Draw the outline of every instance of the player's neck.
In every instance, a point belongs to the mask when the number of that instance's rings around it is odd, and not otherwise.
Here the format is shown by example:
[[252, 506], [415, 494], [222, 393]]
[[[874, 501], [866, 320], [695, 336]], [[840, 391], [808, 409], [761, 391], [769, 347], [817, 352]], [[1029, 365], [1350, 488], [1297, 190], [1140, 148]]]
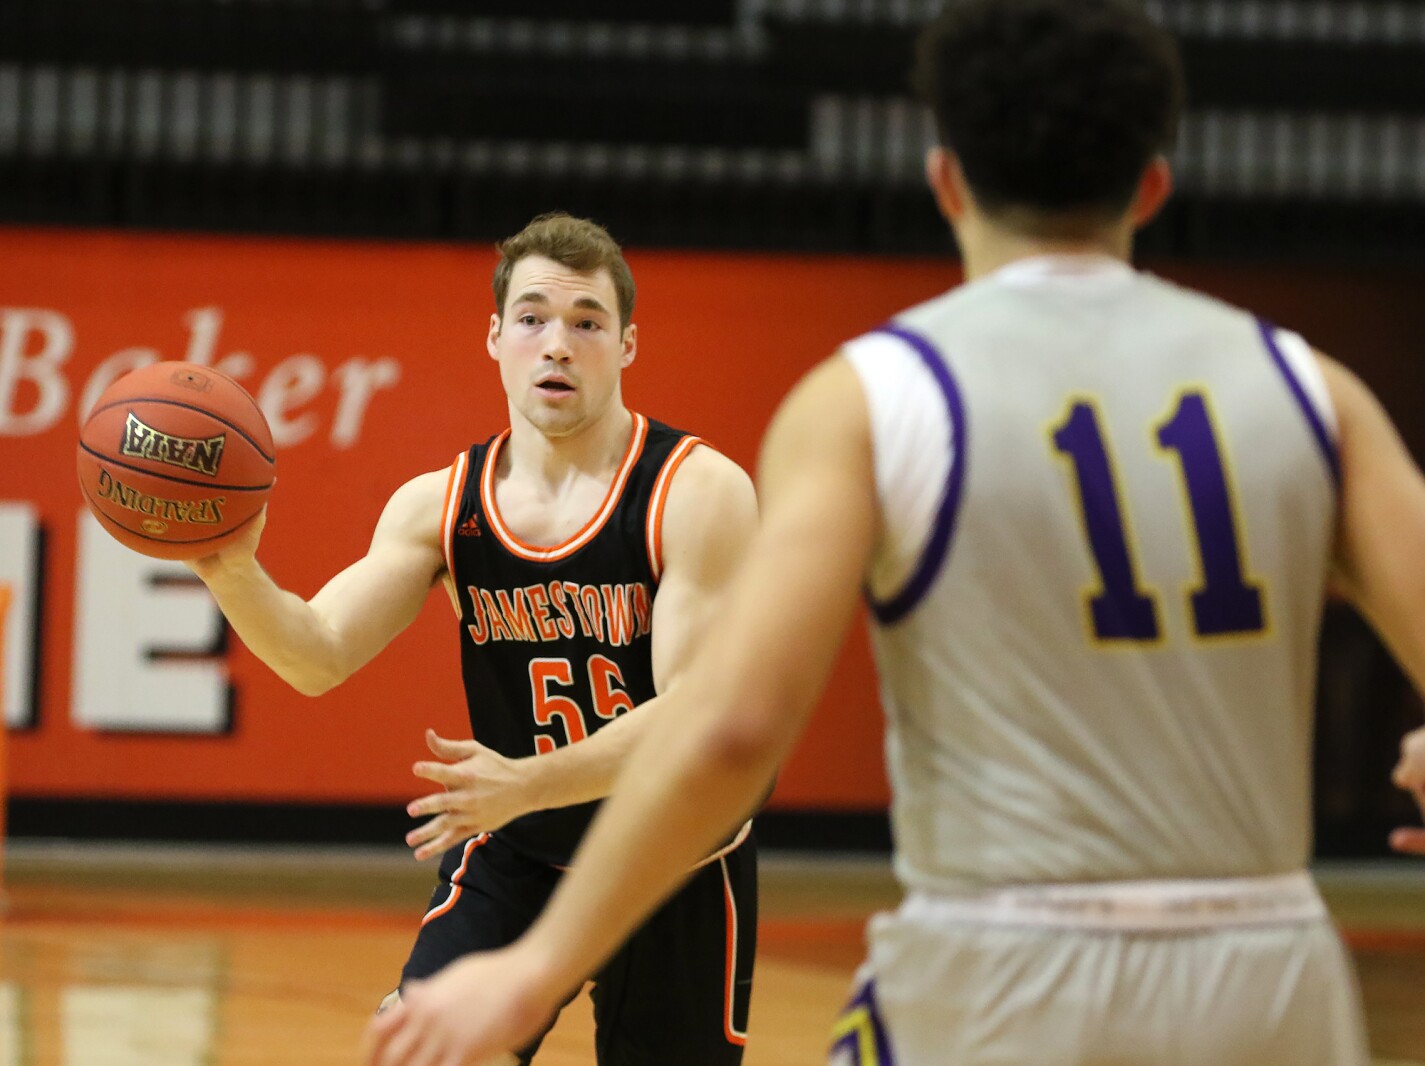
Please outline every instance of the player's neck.
[[510, 476], [556, 491], [574, 478], [611, 476], [618, 468], [626, 452], [633, 429], [633, 413], [620, 403], [615, 403], [597, 419], [567, 435], [550, 436], [512, 410], [510, 438], [501, 458]]
[[1102, 230], [1090, 236], [1078, 237], [1048, 237], [1028, 235], [981, 220], [976, 224], [958, 227], [956, 233], [962, 256], [966, 281], [972, 281], [985, 277], [1008, 265], [1022, 260], [1052, 256], [1110, 257], [1129, 263], [1132, 253], [1132, 228], [1126, 227]]

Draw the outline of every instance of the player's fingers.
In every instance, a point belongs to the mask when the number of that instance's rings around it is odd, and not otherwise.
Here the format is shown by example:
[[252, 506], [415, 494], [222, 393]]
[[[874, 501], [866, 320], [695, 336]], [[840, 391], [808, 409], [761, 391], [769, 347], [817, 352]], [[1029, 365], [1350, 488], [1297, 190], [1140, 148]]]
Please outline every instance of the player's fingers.
[[448, 786], [459, 783], [460, 778], [459, 773], [444, 763], [423, 761], [413, 764], [412, 771], [415, 776], [427, 779]]
[[1421, 765], [1422, 760], [1411, 751], [1410, 738], [1406, 738], [1401, 744], [1401, 755], [1392, 772], [1392, 780], [1394, 784], [1403, 789], [1420, 788], [1425, 782], [1420, 779], [1425, 772], [1425, 766]]
[[420, 817], [447, 813], [458, 801], [454, 799], [456, 793], [447, 790], [441, 792], [429, 794], [418, 798], [408, 803], [406, 810], [411, 817]]
[[411, 829], [405, 836], [405, 841], [408, 846], [415, 847], [433, 840], [443, 832], [444, 826], [444, 819], [442, 815]]
[[468, 789], [450, 789], [447, 794], [447, 799], [441, 811], [453, 822], [472, 823], [478, 818], [478, 811], [481, 801], [476, 793]]
[[1402, 790], [1411, 793], [1412, 797], [1425, 809], [1425, 768], [1417, 767], [1398, 767], [1392, 778], [1393, 783]]
[[385, 1046], [382, 1059], [377, 1060], [378, 1066], [413, 1066], [431, 1060], [428, 1054], [430, 1037], [427, 1031], [431, 1021], [412, 1013], [408, 1023], [395, 1032]]
[[1416, 729], [1404, 735], [1400, 743], [1400, 757], [1396, 769], [1397, 774], [1410, 771], [1413, 766], [1416, 777], [1425, 772], [1425, 729]]
[[423, 838], [414, 841], [408, 836], [407, 840], [408, 846], [413, 848], [415, 860], [421, 861], [442, 853], [450, 846], [455, 835], [448, 826], [443, 824], [431, 832], [427, 832]]
[[407, 1013], [401, 1003], [397, 1002], [388, 1007], [372, 1019], [366, 1027], [363, 1040], [363, 1052], [366, 1062], [372, 1066], [382, 1066], [390, 1061], [385, 1057], [390, 1041], [405, 1024], [407, 1020]]
[[413, 856], [420, 862], [440, 855], [463, 842], [474, 834], [456, 829], [446, 829], [440, 836], [416, 849]]
[[438, 1066], [448, 1052], [437, 1024], [435, 1028], [429, 1027], [422, 1033], [421, 1039], [409, 1054], [408, 1058], [402, 1062], [401, 1066]]
[[1390, 845], [1394, 850], [1406, 854], [1425, 856], [1425, 829], [1417, 828], [1401, 828], [1392, 832], [1389, 839]]
[[459, 759], [467, 757], [475, 752], [480, 746], [473, 741], [458, 741], [442, 737], [432, 729], [427, 728], [425, 735], [426, 743], [432, 753], [443, 759]]

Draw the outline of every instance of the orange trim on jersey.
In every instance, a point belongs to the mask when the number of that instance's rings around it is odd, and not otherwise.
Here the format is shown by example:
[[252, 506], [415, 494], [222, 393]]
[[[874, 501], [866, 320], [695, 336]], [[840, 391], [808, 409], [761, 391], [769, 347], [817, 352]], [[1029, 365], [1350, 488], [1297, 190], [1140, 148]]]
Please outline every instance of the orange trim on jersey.
[[453, 586], [455, 579], [453, 560], [453, 541], [455, 520], [459, 510], [459, 502], [463, 495], [464, 487], [468, 470], [468, 452], [462, 452], [456, 458], [451, 466], [442, 507], [442, 545], [448, 573]]
[[650, 567], [655, 581], [660, 580], [662, 565], [662, 519], [668, 491], [677, 469], [695, 446], [707, 443], [700, 438], [689, 436], [683, 438], [668, 456], [657, 478], [649, 501], [646, 525], [646, 538]]
[[747, 1032], [735, 1029], [734, 1014], [738, 936], [737, 909], [725, 858], [719, 858], [724, 885], [726, 940], [724, 1034], [729, 1043], [739, 1046], [746, 1046]]
[[508, 429], [493, 441], [488, 449], [481, 480], [482, 503], [491, 529], [505, 548], [518, 557], [529, 561], [546, 562], [566, 558], [584, 546], [598, 534], [614, 511], [631, 472], [641, 453], [647, 437], [648, 423], [644, 416], [635, 413], [633, 430], [626, 453], [601, 506], [584, 526], [569, 539], [560, 544], [546, 547], [527, 544], [514, 535], [504, 523], [496, 505], [494, 480], [499, 452], [511, 433]]
[[461, 864], [451, 879], [451, 893], [444, 903], [430, 910], [422, 919], [422, 926], [450, 911], [458, 900], [463, 890], [459, 882], [467, 870], [470, 858], [475, 849], [488, 842], [491, 834], [483, 833], [468, 840], [465, 846]]
[[748, 819], [743, 824], [734, 838], [725, 845], [692, 867], [694, 871], [721, 859], [741, 845], [749, 837], [752, 827], [752, 820]]

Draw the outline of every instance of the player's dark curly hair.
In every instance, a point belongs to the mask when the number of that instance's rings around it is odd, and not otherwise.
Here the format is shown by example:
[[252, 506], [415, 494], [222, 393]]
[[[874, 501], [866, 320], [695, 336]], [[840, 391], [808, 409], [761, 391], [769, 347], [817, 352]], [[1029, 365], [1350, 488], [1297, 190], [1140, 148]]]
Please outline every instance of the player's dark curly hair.
[[986, 211], [1025, 210], [1043, 215], [1116, 215], [1129, 206], [1146, 165], [1175, 140], [1184, 94], [1181, 60], [1174, 40], [1151, 21], [1136, 0], [949, 0], [941, 16], [925, 28], [918, 42], [914, 85], [934, 112], [941, 143], [955, 153], [976, 199]]

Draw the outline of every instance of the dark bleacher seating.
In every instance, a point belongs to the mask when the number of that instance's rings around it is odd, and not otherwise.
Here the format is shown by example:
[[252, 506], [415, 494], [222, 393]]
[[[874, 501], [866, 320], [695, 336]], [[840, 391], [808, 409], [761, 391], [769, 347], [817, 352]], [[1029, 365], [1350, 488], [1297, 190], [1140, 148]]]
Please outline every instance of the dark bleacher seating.
[[[441, 0], [3, 0], [0, 4], [0, 220], [388, 236], [486, 238], [555, 203], [609, 220], [626, 239], [664, 245], [914, 252], [941, 250], [946, 241], [918, 172], [928, 125], [905, 103], [914, 29], [872, 5], [772, 0], [620, 0], [610, 3]], [[1414, 258], [1425, 213], [1425, 150], [1416, 125], [1425, 115], [1425, 34], [1410, 25], [1393, 41], [1382, 16], [1353, 37], [1301, 22], [1295, 38], [1275, 26], [1283, 0], [1242, 0], [1229, 16], [1254, 6], [1256, 22], [1208, 17], [1202, 0], [1174, 0], [1161, 10], [1181, 28], [1193, 111], [1184, 139], [1179, 195], [1146, 238], [1147, 246], [1180, 255], [1301, 253]], [[1324, 151], [1294, 155], [1301, 123], [1275, 143], [1242, 118], [1267, 122], [1335, 116]], [[1355, 137], [1351, 166], [1340, 167], [1341, 143]]]

